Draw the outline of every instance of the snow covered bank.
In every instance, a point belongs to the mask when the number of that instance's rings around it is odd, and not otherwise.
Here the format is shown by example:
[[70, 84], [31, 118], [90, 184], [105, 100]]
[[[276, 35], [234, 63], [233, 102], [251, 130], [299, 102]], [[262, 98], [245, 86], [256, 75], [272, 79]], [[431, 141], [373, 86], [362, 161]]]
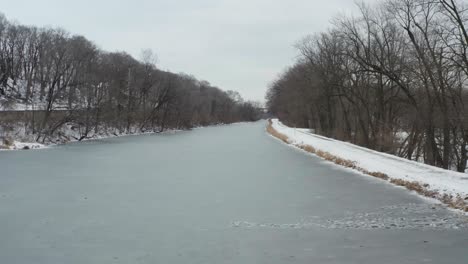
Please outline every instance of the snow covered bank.
[[0, 144], [0, 151], [5, 150], [24, 150], [39, 149], [46, 148], [47, 146], [43, 144], [30, 142], [26, 142], [12, 141], [14, 142], [10, 145], [4, 145]]
[[[69, 124], [63, 125], [58, 131], [56, 136], [47, 140], [43, 145], [34, 141], [37, 135], [35, 134], [28, 134], [24, 128], [24, 124], [18, 125], [15, 126], [12, 132], [8, 132], [2, 131], [2, 127], [0, 123], [0, 151], [13, 150], [20, 150], [41, 149], [46, 148], [52, 145], [59, 145], [73, 142], [95, 140], [128, 136], [135, 136], [153, 134], [176, 133], [185, 130], [177, 129], [169, 129], [162, 131], [155, 131], [151, 130], [142, 132], [138, 126], [131, 127], [130, 132], [126, 131], [120, 131], [115, 128], [101, 128], [96, 132], [90, 131], [86, 137], [79, 140], [82, 137], [83, 133], [80, 129]], [[245, 124], [250, 122], [238, 122], [236, 123], [226, 124], [222, 123], [205, 126], [198, 126], [191, 129], [200, 129], [210, 127]]]
[[27, 134], [21, 125], [14, 128], [13, 133], [6, 133], [2, 136], [5, 133], [0, 133], [0, 151], [4, 150], [21, 150], [42, 149], [54, 145], [64, 144], [73, 142], [104, 139], [109, 138], [128, 136], [133, 136], [149, 134], [168, 133], [173, 133], [180, 130], [166, 130], [162, 132], [149, 131], [145, 132], [138, 132], [138, 127], [131, 128], [130, 132], [124, 131], [120, 131], [117, 129], [101, 129], [97, 132], [91, 132], [84, 138], [82, 138], [82, 131], [70, 125], [64, 125], [56, 136], [47, 140], [44, 144], [33, 142], [37, 135], [35, 134]]
[[340, 165], [351, 168], [372, 176], [380, 178], [415, 191], [425, 196], [437, 199], [454, 208], [463, 210], [468, 212], [468, 175], [466, 174], [446, 170], [383, 153], [364, 148], [353, 144], [332, 139], [310, 133], [307, 129], [297, 129], [288, 127], [284, 125], [277, 119], [273, 119], [270, 124], [269, 131], [273, 135], [294, 146], [315, 154], [321, 157], [334, 162]]
[[38, 149], [45, 148], [46, 146], [46, 145], [38, 143], [34, 143], [22, 142], [15, 141], [12, 146], [12, 149]]

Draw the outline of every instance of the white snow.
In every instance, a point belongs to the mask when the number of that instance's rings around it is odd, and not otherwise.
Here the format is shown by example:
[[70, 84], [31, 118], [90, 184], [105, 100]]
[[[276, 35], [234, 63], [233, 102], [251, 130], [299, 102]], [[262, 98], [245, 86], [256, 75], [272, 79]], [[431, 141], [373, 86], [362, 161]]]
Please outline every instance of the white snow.
[[46, 145], [38, 143], [32, 142], [24, 142], [14, 141], [12, 145], [10, 146], [3, 146], [3, 148], [0, 148], [0, 151], [11, 150], [19, 150], [30, 149], [28, 150], [35, 149], [42, 149], [47, 147]]
[[390, 178], [411, 181], [416, 181], [422, 184], [429, 184], [429, 189], [437, 191], [441, 194], [446, 194], [454, 196], [468, 197], [468, 175], [466, 174], [442, 169], [402, 158], [392, 155], [375, 151], [349, 143], [325, 137], [310, 133], [308, 129], [297, 129], [285, 126], [278, 119], [272, 119], [272, 125], [275, 130], [285, 135], [289, 138], [289, 143], [293, 145], [309, 145], [319, 150], [328, 152], [335, 156], [345, 159], [355, 161], [357, 166], [372, 172], [379, 172], [387, 174]]
[[[55, 136], [49, 139], [48, 138], [44, 144], [34, 142], [37, 135], [28, 133], [24, 128], [24, 124], [18, 123], [14, 128], [14, 130], [9, 132], [2, 131], [1, 126], [0, 127], [0, 150], [12, 150], [35, 149], [42, 149], [52, 145], [63, 144], [71, 142], [76, 142], [81, 137], [80, 128], [75, 127], [71, 124], [66, 124], [59, 128]], [[149, 134], [164, 133], [174, 133], [180, 131], [175, 129], [171, 130], [166, 130], [162, 132], [149, 131], [145, 132], [140, 132], [138, 126], [132, 126], [129, 131], [120, 131], [116, 128], [106, 128], [100, 127], [99, 131], [95, 134], [94, 130], [89, 132], [88, 137], [82, 140], [83, 141], [95, 140], [127, 136], [133, 136]], [[13, 144], [6, 146], [1, 144], [2, 142], [2, 138], [7, 138], [14, 139]]]
[[46, 145], [38, 143], [33, 143], [21, 142], [15, 141], [13, 144], [12, 148], [15, 149], [38, 149], [45, 148], [46, 146]]

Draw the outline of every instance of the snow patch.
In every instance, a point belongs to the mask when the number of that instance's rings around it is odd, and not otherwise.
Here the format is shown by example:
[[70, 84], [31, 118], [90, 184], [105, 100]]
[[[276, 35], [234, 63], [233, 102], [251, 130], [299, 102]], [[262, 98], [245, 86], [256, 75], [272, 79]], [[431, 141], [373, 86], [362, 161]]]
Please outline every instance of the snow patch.
[[46, 145], [38, 143], [32, 143], [22, 142], [14, 141], [12, 148], [13, 149], [38, 149], [45, 148], [46, 146]]

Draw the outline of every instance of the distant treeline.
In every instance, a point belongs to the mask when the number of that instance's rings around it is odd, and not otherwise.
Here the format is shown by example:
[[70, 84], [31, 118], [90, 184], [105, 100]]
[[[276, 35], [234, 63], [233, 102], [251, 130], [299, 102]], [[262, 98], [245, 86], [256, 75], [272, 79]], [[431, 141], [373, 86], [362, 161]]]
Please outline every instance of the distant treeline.
[[[88, 134], [112, 128], [120, 133], [132, 133], [142, 131], [161, 131], [168, 128], [177, 128], [182, 129], [213, 124], [255, 120], [259, 119], [258, 105], [250, 102], [244, 102], [238, 93], [231, 91], [225, 92], [204, 81], [199, 81], [192, 76], [159, 70], [156, 66], [156, 56], [149, 50], [142, 51], [142, 57], [138, 60], [123, 52], [106, 52], [99, 49], [93, 43], [82, 36], [72, 35], [61, 29], [26, 26], [7, 21], [4, 16], [0, 14], [0, 104], [0, 109], [16, 107], [40, 110], [41, 114], [37, 115], [25, 124], [26, 132], [34, 135], [35, 140], [42, 142], [54, 137], [56, 132], [66, 125], [79, 129], [81, 139], [87, 138]], [[61, 115], [53, 115], [54, 110], [61, 110]]]
[[387, 0], [373, 6], [359, 4], [360, 15], [353, 17], [339, 16], [334, 19], [330, 30], [307, 37], [297, 45], [301, 55], [298, 61], [281, 75], [270, 87], [266, 97], [269, 110], [283, 121], [292, 126], [314, 128], [317, 133], [362, 145], [366, 147], [390, 153], [436, 166], [464, 171], [467, 164], [468, 120], [466, 105], [468, 101], [467, 79], [468, 73], [468, 30], [467, 26], [468, 12], [466, 2], [451, 0]]

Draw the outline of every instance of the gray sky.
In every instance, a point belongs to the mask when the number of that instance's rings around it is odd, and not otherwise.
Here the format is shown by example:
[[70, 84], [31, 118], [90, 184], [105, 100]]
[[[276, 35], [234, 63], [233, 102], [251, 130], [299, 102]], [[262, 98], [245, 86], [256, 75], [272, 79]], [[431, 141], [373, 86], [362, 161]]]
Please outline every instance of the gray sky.
[[42, 26], [59, 26], [74, 34], [81, 34], [94, 42], [102, 49], [109, 51], [125, 51], [138, 58], [142, 49], [149, 48], [156, 52], [159, 59], [158, 66], [162, 69], [178, 72], [185, 72], [207, 81], [225, 90], [238, 90], [246, 99], [263, 100], [268, 85], [284, 68], [292, 63], [297, 54], [293, 46], [299, 40], [308, 34], [325, 30], [330, 27], [329, 20], [338, 13], [351, 13], [356, 11], [353, 0], [171, 0], [81, 0], [77, 1], [53, 0], [42, 1], [32, 0], [0, 0], [1, 11], [7, 18], [24, 24]]

